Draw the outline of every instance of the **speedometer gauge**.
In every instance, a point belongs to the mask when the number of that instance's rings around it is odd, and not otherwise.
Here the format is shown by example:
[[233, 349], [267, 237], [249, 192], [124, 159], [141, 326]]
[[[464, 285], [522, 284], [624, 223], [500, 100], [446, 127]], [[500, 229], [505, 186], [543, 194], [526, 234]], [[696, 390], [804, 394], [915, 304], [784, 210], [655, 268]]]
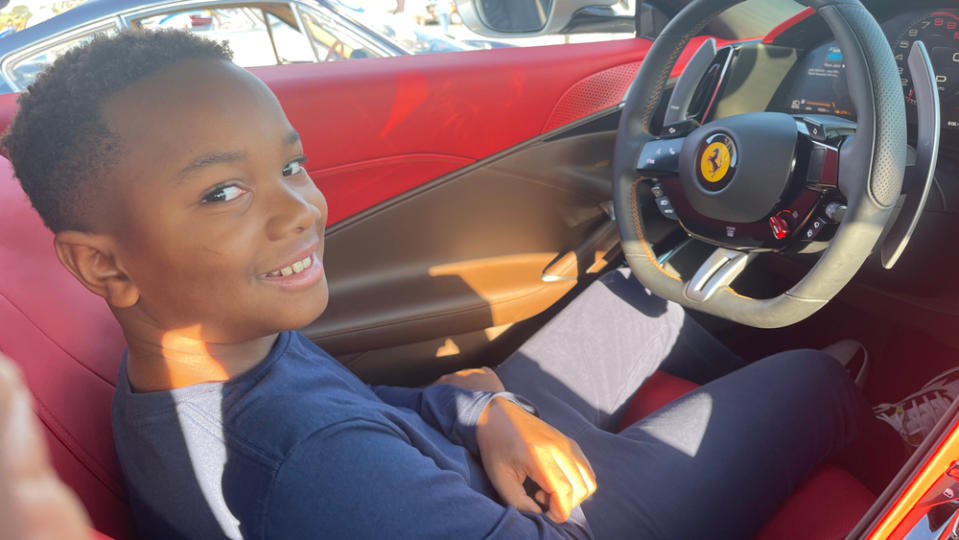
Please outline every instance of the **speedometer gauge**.
[[943, 10], [926, 15], [906, 28], [893, 44], [894, 53], [898, 66], [907, 106], [907, 115], [910, 122], [916, 122], [916, 107], [915, 94], [906, 61], [913, 42], [921, 39], [929, 52], [935, 74], [940, 97], [940, 103], [942, 114], [942, 128], [959, 130], [959, 11], [951, 10]]

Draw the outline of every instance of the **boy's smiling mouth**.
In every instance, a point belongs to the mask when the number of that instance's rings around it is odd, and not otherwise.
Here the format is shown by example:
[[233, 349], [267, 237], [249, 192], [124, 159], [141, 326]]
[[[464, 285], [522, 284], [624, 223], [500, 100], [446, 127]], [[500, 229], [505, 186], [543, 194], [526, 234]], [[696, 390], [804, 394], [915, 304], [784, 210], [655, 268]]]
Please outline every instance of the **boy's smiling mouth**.
[[265, 277], [286, 277], [295, 273], [299, 273], [312, 265], [312, 253], [311, 255], [301, 260], [295, 262], [290, 265], [274, 271], [265, 274]]
[[297, 259], [283, 266], [260, 275], [260, 278], [273, 284], [288, 288], [299, 288], [309, 286], [319, 281], [324, 275], [323, 265], [317, 252], [319, 247], [314, 245], [306, 254], [297, 255]]

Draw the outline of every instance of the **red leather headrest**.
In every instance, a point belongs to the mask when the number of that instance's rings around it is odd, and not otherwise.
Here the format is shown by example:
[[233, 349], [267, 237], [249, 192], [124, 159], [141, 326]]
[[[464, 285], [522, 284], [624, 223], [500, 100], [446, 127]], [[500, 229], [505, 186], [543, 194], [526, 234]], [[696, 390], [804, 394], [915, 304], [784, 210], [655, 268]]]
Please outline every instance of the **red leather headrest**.
[[[11, 93], [7, 94], [0, 94], [0, 133], [5, 133], [17, 111], [17, 101], [19, 97], [20, 93]], [[0, 144], [0, 156], [9, 158], [6, 148]]]

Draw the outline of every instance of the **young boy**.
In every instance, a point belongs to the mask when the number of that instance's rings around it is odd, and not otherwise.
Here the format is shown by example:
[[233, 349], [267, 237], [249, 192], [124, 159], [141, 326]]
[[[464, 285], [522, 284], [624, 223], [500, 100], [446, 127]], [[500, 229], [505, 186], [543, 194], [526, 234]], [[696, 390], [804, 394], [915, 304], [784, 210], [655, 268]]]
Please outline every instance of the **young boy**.
[[21, 98], [20, 109], [5, 142], [25, 191], [55, 236], [58, 259], [84, 286], [107, 301], [129, 344], [121, 369], [113, 411], [115, 442], [129, 488], [131, 506], [143, 535], [152, 538], [207, 538], [410, 537], [414, 538], [537, 537], [747, 538], [754, 534], [813, 467], [851, 441], [868, 410], [839, 363], [817, 351], [792, 351], [754, 363], [709, 384], [618, 434], [612, 433], [632, 392], [661, 364], [726, 373], [744, 364], [675, 306], [650, 296], [625, 273], [611, 272], [587, 290], [498, 369], [453, 374], [424, 389], [368, 386], [295, 331], [321, 315], [329, 300], [322, 252], [327, 203], [303, 168], [302, 146], [276, 99], [263, 83], [231, 62], [227, 48], [185, 34], [137, 32], [93, 41], [62, 56]]

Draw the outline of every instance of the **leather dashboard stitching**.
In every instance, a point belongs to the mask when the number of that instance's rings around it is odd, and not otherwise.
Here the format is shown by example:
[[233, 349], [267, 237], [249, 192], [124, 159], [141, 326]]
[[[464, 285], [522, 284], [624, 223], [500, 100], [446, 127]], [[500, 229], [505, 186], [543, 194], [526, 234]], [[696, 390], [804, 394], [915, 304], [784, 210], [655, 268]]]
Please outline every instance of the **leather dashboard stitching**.
[[739, 293], [736, 291], [730, 286], [725, 286], [724, 289], [734, 296], [747, 300], [755, 300], [755, 299], [744, 295]]

